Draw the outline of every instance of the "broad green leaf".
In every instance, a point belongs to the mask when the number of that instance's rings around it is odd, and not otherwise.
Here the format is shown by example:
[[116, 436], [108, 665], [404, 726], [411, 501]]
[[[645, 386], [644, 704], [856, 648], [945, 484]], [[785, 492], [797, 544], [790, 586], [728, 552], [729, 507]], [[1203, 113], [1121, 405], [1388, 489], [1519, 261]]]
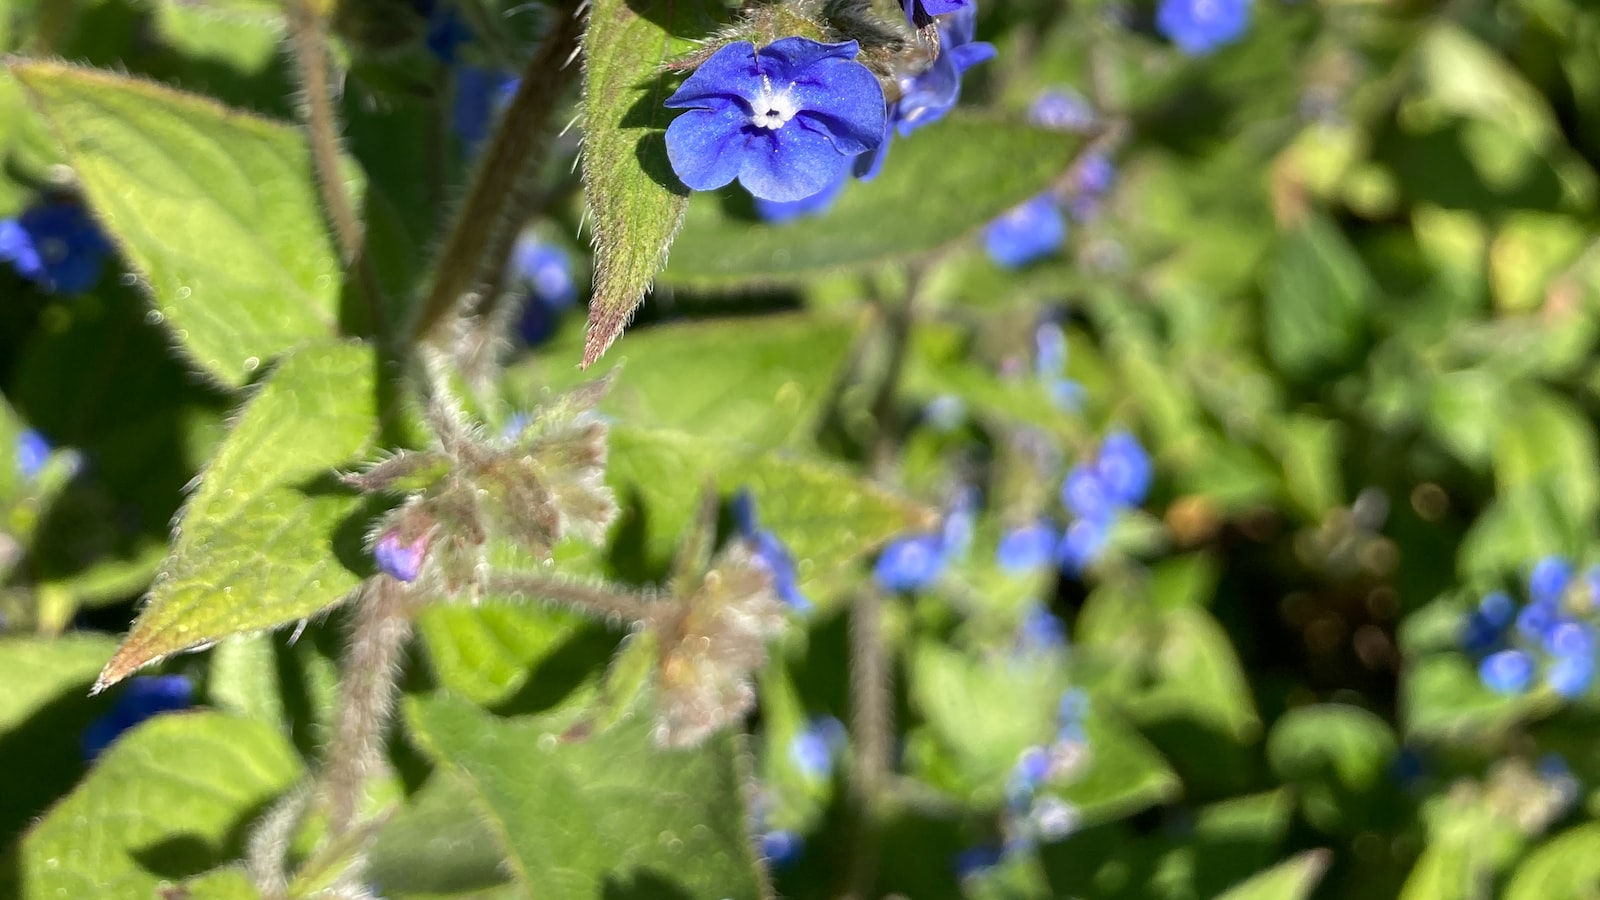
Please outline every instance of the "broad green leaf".
[[775, 453], [758, 453], [733, 445], [680, 432], [618, 427], [611, 431], [608, 480], [622, 497], [636, 492], [646, 503], [645, 549], [650, 559], [667, 560], [708, 482], [726, 494], [745, 487], [753, 494], [761, 527], [771, 531], [787, 544], [797, 563], [802, 586], [809, 578], [840, 570], [896, 534], [933, 524], [932, 513], [840, 468]]
[[[1600, 442], [1589, 419], [1569, 400], [1546, 390], [1528, 389], [1513, 392], [1500, 418], [1492, 453], [1497, 483], [1505, 495], [1539, 482], [1558, 488], [1551, 494], [1572, 521], [1589, 521], [1600, 503]], [[1544, 552], [1559, 552], [1563, 547], [1547, 547]]]
[[1437, 653], [1414, 659], [1404, 670], [1400, 693], [1401, 718], [1407, 738], [1459, 742], [1481, 741], [1502, 733], [1530, 712], [1533, 701], [1528, 697], [1508, 697], [1494, 693], [1483, 686], [1473, 663], [1461, 653]]
[[689, 41], [714, 29], [721, 4], [706, 0], [683, 0], [650, 6], [648, 15], [631, 0], [597, 0], [590, 4], [584, 41], [583, 170], [587, 211], [593, 221], [596, 269], [583, 364], [596, 361], [620, 334], [663, 265], [686, 210], [689, 193], [671, 169], [663, 132], [675, 113], [661, 105], [673, 91], [661, 69], [662, 63], [692, 46]]
[[12, 778], [0, 796], [0, 841], [8, 845], [12, 837], [76, 781], [83, 772], [81, 737], [86, 725], [109, 706], [105, 701], [92, 701], [86, 696], [97, 672], [116, 647], [114, 639], [88, 634], [69, 634], [53, 640], [18, 637], [0, 639], [0, 682], [8, 686], [0, 695], [0, 770], [28, 773], [26, 778]]
[[1115, 820], [1176, 798], [1182, 787], [1180, 780], [1160, 754], [1137, 732], [1117, 719], [1092, 707], [1083, 724], [1089, 760], [1081, 775], [1067, 785], [1051, 790], [1075, 806], [1084, 827]]
[[871, 182], [851, 182], [827, 214], [780, 225], [762, 225], [751, 216], [728, 209], [742, 201], [731, 191], [694, 197], [662, 281], [675, 285], [722, 288], [795, 281], [802, 276], [833, 270], [870, 268], [891, 261], [922, 257], [970, 234], [1004, 212], [1047, 189], [1068, 168], [1081, 144], [1081, 139], [1025, 125], [957, 114], [906, 137], [897, 139], [882, 173]]
[[646, 896], [744, 900], [764, 896], [763, 883], [746, 829], [743, 788], [736, 771], [734, 739], [726, 733], [695, 750], [663, 751], [652, 745], [650, 717], [640, 716], [581, 741], [560, 741], [563, 724], [539, 717], [498, 719], [461, 700], [442, 696], [408, 702], [405, 717], [425, 754], [466, 779], [505, 845], [514, 879], [531, 895], [541, 897], [599, 897], [613, 893]]
[[504, 886], [508, 881], [501, 844], [480, 809], [476, 795], [463, 780], [451, 772], [436, 772], [396, 815], [385, 822], [368, 856], [368, 879], [385, 898], [418, 894], [455, 894]]
[[248, 403], [184, 508], [170, 555], [146, 605], [124, 643], [102, 674], [101, 684], [111, 684], [152, 660], [233, 634], [271, 628], [314, 615], [330, 606], [360, 581], [339, 556], [358, 549], [364, 523], [355, 517], [362, 502], [330, 480], [333, 467], [358, 462], [371, 446], [376, 424], [373, 353], [358, 344], [310, 346], [285, 358]]
[[499, 605], [488, 602], [472, 607], [431, 605], [422, 612], [417, 623], [432, 667], [442, 686], [480, 705], [491, 706], [503, 702], [526, 684], [538, 663], [559, 651], [585, 624], [573, 614], [523, 605]]
[[1281, 781], [1297, 785], [1306, 819], [1325, 832], [1358, 828], [1370, 822], [1381, 796], [1390, 793], [1389, 772], [1400, 745], [1387, 724], [1365, 709], [1335, 704], [1324, 704], [1293, 709], [1280, 718], [1274, 726], [1267, 743], [1267, 758]]
[[299, 131], [142, 80], [50, 62], [13, 62], [11, 69], [62, 140], [92, 207], [147, 287], [158, 315], [190, 359], [208, 375], [228, 386], [242, 386], [264, 362], [298, 345], [336, 333], [342, 280], [339, 259], [324, 223], [307, 148]]
[[1269, 355], [1280, 369], [1291, 376], [1304, 377], [1349, 358], [1361, 341], [1365, 310], [1375, 288], [1362, 261], [1341, 231], [1320, 215], [1310, 217], [1282, 239], [1275, 263], [1266, 276], [1262, 325]]
[[204, 872], [240, 855], [239, 836], [266, 804], [293, 784], [302, 773], [299, 758], [278, 731], [260, 722], [205, 712], [162, 715], [120, 738], [102, 757], [88, 777], [23, 838], [19, 855], [23, 898], [93, 897], [99, 900], [150, 900], [164, 883]]
[[1226, 631], [1209, 612], [1197, 607], [1185, 606], [1165, 611], [1161, 616], [1156, 644], [1151, 651], [1150, 687], [1124, 700], [1134, 718], [1142, 723], [1170, 719], [1188, 719], [1208, 727], [1240, 743], [1253, 739], [1260, 731], [1260, 721], [1255, 711], [1249, 683]]
[[[620, 369], [600, 409], [631, 426], [672, 428], [713, 436], [725, 441], [775, 447], [807, 434], [814, 428], [849, 349], [854, 331], [848, 322], [800, 316], [771, 316], [762, 318], [694, 322], [651, 328], [636, 333], [603, 364], [583, 373], [570, 364], [577, 347], [567, 340], [542, 349], [526, 365], [518, 367], [509, 378], [512, 383], [566, 390], [612, 369]], [[539, 400], [530, 394], [519, 399], [532, 406]]]
[[184, 881], [179, 896], [184, 900], [256, 900], [261, 897], [243, 866], [231, 866], [214, 870], [196, 878]]
[[1504, 900], [1593, 900], [1600, 885], [1600, 824], [1589, 823], [1575, 827], [1547, 841], [1530, 854], [1515, 871], [1505, 889]]
[[1237, 885], [1218, 896], [1217, 900], [1307, 900], [1331, 863], [1331, 854], [1324, 850], [1314, 850], [1302, 853]]

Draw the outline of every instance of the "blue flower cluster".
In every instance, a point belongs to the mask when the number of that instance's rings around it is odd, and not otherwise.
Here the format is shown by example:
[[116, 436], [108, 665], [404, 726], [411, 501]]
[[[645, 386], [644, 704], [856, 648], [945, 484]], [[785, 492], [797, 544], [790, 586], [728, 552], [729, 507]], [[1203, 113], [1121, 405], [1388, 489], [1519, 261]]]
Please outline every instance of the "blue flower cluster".
[[159, 714], [189, 709], [193, 701], [193, 685], [186, 676], [167, 676], [139, 677], [130, 680], [115, 701], [111, 710], [90, 723], [82, 737], [82, 749], [85, 760], [92, 762], [124, 732]]
[[518, 333], [529, 347], [538, 346], [551, 338], [555, 333], [561, 314], [573, 307], [579, 295], [571, 261], [567, 254], [557, 246], [544, 242], [529, 233], [523, 233], [515, 243], [507, 268], [507, 282], [510, 289], [525, 294], [525, 301], [518, 322]]
[[937, 533], [919, 533], [899, 538], [884, 548], [874, 566], [873, 577], [878, 586], [889, 591], [907, 593], [923, 590], [937, 581], [950, 563], [963, 557], [970, 547], [973, 534], [976, 497], [973, 491], [963, 489], [946, 512], [943, 528]]
[[1479, 676], [1484, 686], [1497, 693], [1512, 695], [1525, 693], [1541, 681], [1549, 690], [1566, 699], [1575, 699], [1588, 691], [1595, 678], [1597, 641], [1596, 621], [1600, 618], [1600, 567], [1592, 568], [1580, 578], [1569, 560], [1554, 556], [1542, 559], [1533, 567], [1528, 584], [1528, 602], [1520, 610], [1509, 595], [1498, 590], [1485, 595], [1464, 623], [1462, 641], [1465, 649], [1479, 656]]
[[1244, 35], [1250, 25], [1250, 0], [1161, 0], [1156, 13], [1156, 29], [1184, 53], [1191, 56], [1203, 56], [1236, 41]]
[[1057, 548], [1058, 561], [1068, 573], [1080, 573], [1099, 558], [1105, 547], [1111, 526], [1125, 511], [1140, 506], [1148, 494], [1153, 478], [1151, 459], [1135, 436], [1125, 431], [1114, 431], [1103, 439], [1095, 459], [1074, 466], [1068, 473], [1061, 488], [1062, 503], [1074, 518], [1065, 531]]
[[798, 589], [798, 575], [793, 557], [785, 544], [771, 531], [759, 528], [754, 499], [748, 490], [740, 489], [733, 497], [730, 504], [733, 523], [739, 536], [754, 554], [757, 560], [772, 576], [775, 590], [781, 600], [795, 610], [803, 613], [812, 609], [813, 603]]
[[81, 204], [63, 199], [48, 199], [29, 208], [16, 218], [0, 219], [0, 261], [8, 262], [18, 274], [46, 291], [64, 294], [78, 294], [90, 290], [98, 283], [106, 260], [114, 248]]

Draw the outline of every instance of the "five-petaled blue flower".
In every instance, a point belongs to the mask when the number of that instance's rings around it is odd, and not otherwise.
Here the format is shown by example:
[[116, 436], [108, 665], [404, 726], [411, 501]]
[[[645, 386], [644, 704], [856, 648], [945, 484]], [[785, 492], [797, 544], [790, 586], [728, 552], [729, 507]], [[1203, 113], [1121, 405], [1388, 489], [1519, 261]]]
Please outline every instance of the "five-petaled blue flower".
[[716, 51], [683, 84], [664, 105], [688, 110], [670, 124], [665, 135], [669, 161], [682, 182], [693, 190], [714, 190], [737, 180], [755, 197], [775, 201], [795, 201], [818, 194], [841, 179], [855, 157], [878, 146], [884, 139], [887, 114], [884, 93], [875, 75], [855, 59], [859, 49], [856, 41], [830, 44], [789, 36], [757, 50], [750, 42], [734, 42]]
[[66, 294], [77, 294], [89, 290], [98, 282], [103, 265], [113, 248], [82, 205], [69, 201], [49, 200], [25, 210], [18, 218], [0, 220], [0, 259], [10, 263], [17, 273], [48, 291]]
[[1250, 17], [1250, 0], [1161, 0], [1156, 17], [1156, 28], [1184, 53], [1191, 56], [1206, 55], [1220, 47], [1238, 40], [1248, 29]]
[[998, 265], [1008, 268], [1018, 268], [1055, 253], [1067, 235], [1067, 222], [1052, 194], [1046, 193], [1035, 197], [1001, 216], [988, 225], [984, 233], [984, 243], [988, 256]]

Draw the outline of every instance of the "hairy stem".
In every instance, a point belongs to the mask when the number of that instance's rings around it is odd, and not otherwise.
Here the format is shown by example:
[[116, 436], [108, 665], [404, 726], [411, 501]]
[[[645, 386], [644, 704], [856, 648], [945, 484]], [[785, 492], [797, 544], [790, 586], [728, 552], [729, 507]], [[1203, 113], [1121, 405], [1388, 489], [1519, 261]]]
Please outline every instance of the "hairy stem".
[[406, 643], [412, 631], [411, 609], [402, 584], [386, 576], [378, 576], [367, 583], [356, 598], [353, 625], [342, 664], [335, 731], [324, 764], [321, 781], [329, 812], [328, 841], [335, 843], [357, 826], [357, 817], [368, 779], [381, 762], [386, 730], [391, 718], [398, 689], [398, 678]]
[[364, 228], [341, 172], [340, 126], [335, 108], [324, 23], [312, 8], [309, 0], [292, 0], [286, 5], [292, 54], [303, 93], [302, 114], [323, 204], [332, 227], [343, 263], [354, 271], [357, 286], [374, 332], [381, 335], [386, 331], [384, 311], [376, 275], [364, 251]]
[[606, 619], [620, 618], [630, 622], [644, 622], [653, 619], [656, 614], [654, 606], [646, 596], [612, 586], [592, 585], [558, 576], [535, 572], [499, 573], [490, 576], [485, 586], [489, 593], [497, 595], [526, 596], [559, 604], [596, 617]]
[[437, 337], [446, 318], [496, 282], [520, 226], [536, 210], [539, 196], [535, 183], [550, 143], [546, 135], [551, 118], [563, 94], [579, 70], [571, 65], [584, 24], [576, 15], [560, 15], [524, 74], [521, 84], [484, 154], [477, 172], [440, 253], [432, 285], [411, 330], [414, 340], [421, 341]]

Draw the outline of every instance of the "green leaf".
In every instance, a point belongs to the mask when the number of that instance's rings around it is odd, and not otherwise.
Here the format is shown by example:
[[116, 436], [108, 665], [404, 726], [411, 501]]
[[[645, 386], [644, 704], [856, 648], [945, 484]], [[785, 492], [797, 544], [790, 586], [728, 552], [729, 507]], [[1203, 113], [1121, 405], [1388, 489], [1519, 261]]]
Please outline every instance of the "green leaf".
[[0, 639], [0, 682], [9, 686], [0, 695], [0, 763], [3, 771], [28, 773], [26, 778], [14, 778], [0, 794], [0, 843], [10, 844], [10, 838], [76, 782], [83, 772], [81, 736], [88, 723], [104, 709], [104, 702], [91, 701], [86, 696], [97, 672], [116, 647], [113, 639], [87, 634], [69, 634], [53, 640], [19, 637]]
[[1218, 896], [1217, 900], [1304, 900], [1310, 896], [1331, 862], [1331, 854], [1324, 850], [1314, 850], [1302, 853], [1237, 885]]
[[1400, 692], [1401, 718], [1407, 739], [1456, 742], [1473, 742], [1486, 740], [1501, 734], [1528, 714], [1535, 702], [1531, 696], [1509, 697], [1495, 693], [1484, 687], [1472, 662], [1461, 653], [1438, 653], [1417, 658], [1405, 669]]
[[[800, 316], [770, 316], [757, 319], [712, 320], [656, 327], [637, 332], [607, 363], [582, 372], [570, 364], [575, 346], [565, 341], [543, 349], [509, 376], [513, 384], [543, 385], [557, 392], [574, 387], [612, 369], [620, 369], [600, 410], [634, 426], [670, 428], [715, 436], [725, 441], [776, 447], [812, 432], [851, 344], [854, 328], [845, 322]], [[530, 406], [539, 402], [532, 395], [519, 398]]]
[[1069, 784], [1053, 791], [1076, 807], [1083, 826], [1090, 826], [1131, 815], [1149, 807], [1176, 799], [1183, 785], [1159, 753], [1137, 732], [1117, 719], [1092, 707], [1084, 720], [1085, 742], [1091, 757], [1082, 774]]
[[673, 431], [616, 427], [611, 431], [608, 481], [623, 496], [636, 494], [645, 500], [644, 547], [648, 559], [670, 559], [678, 538], [697, 507], [703, 487], [709, 482], [725, 493], [747, 487], [755, 499], [761, 527], [771, 531], [787, 544], [797, 563], [801, 582], [842, 569], [898, 533], [932, 525], [931, 511], [896, 496], [840, 468], [773, 453], [759, 453], [717, 441]]
[[672, 91], [661, 71], [661, 63], [691, 46], [687, 39], [704, 35], [713, 28], [722, 5], [708, 0], [684, 0], [651, 6], [648, 16], [637, 11], [639, 4], [625, 0], [595, 0], [590, 5], [584, 42], [583, 177], [588, 212], [593, 221], [596, 269], [583, 362], [587, 366], [599, 358], [622, 331], [667, 259], [667, 252], [684, 217], [689, 193], [674, 173], [667, 158], [664, 130], [674, 114], [662, 105]]
[[502, 886], [508, 882], [500, 843], [478, 807], [476, 795], [464, 780], [448, 772], [438, 772], [409, 800], [405, 808], [384, 824], [368, 856], [368, 878], [384, 897], [414, 894], [450, 894]]
[[171, 552], [147, 604], [121, 648], [102, 673], [101, 686], [112, 683], [153, 660], [233, 634], [271, 628], [319, 613], [356, 586], [360, 578], [336, 555], [358, 546], [364, 523], [356, 518], [361, 499], [330, 483], [331, 469], [358, 461], [370, 448], [377, 423], [371, 350], [352, 343], [305, 348], [284, 359], [249, 402], [185, 506]]
[[1292, 709], [1276, 722], [1267, 742], [1267, 757], [1280, 780], [1297, 785], [1307, 820], [1327, 832], [1358, 828], [1368, 820], [1379, 795], [1391, 793], [1388, 772], [1400, 746], [1388, 725], [1371, 712], [1352, 706], [1325, 704]]
[[557, 652], [585, 624], [573, 614], [567, 612], [488, 603], [475, 607], [432, 605], [423, 610], [418, 623], [432, 667], [442, 686], [485, 707], [501, 703], [525, 686], [538, 663]]
[[205, 712], [159, 716], [120, 738], [104, 755], [86, 779], [23, 838], [19, 853], [23, 898], [93, 897], [105, 900], [148, 900], [173, 879], [200, 873], [240, 855], [239, 835], [266, 804], [296, 781], [301, 773], [301, 762], [278, 730], [256, 721]]
[[1575, 827], [1545, 842], [1525, 859], [1512, 876], [1503, 895], [1506, 900], [1587, 900], [1596, 896], [1596, 885], [1600, 885], [1600, 824], [1589, 823]]
[[667, 284], [712, 288], [794, 282], [802, 276], [830, 270], [859, 270], [931, 253], [970, 234], [1009, 209], [1047, 189], [1070, 165], [1082, 140], [1034, 127], [955, 113], [908, 138], [898, 139], [882, 174], [871, 182], [851, 182], [827, 214], [778, 225], [761, 225], [749, 214], [739, 215], [728, 208], [742, 201], [732, 192], [695, 196], [662, 279]]
[[1249, 683], [1226, 631], [1207, 610], [1189, 605], [1164, 611], [1160, 619], [1158, 644], [1151, 650], [1152, 669], [1150, 687], [1125, 701], [1133, 717], [1141, 723], [1157, 720], [1188, 719], [1212, 729], [1239, 743], [1253, 739], [1260, 731], [1260, 721], [1255, 711]]
[[1366, 306], [1375, 289], [1364, 264], [1342, 233], [1320, 214], [1308, 217], [1299, 227], [1284, 237], [1275, 264], [1266, 277], [1262, 322], [1268, 352], [1278, 367], [1293, 377], [1305, 377], [1348, 358], [1361, 342]]
[[733, 737], [725, 734], [695, 750], [663, 751], [652, 745], [650, 717], [640, 716], [582, 741], [564, 742], [557, 738], [564, 724], [539, 717], [498, 719], [461, 700], [443, 696], [407, 702], [406, 718], [426, 755], [467, 779], [505, 845], [514, 879], [531, 895], [545, 897], [629, 896], [749, 899], [763, 896], [763, 883], [746, 830], [743, 788], [736, 771]]
[[342, 281], [339, 259], [324, 223], [307, 148], [299, 131], [148, 82], [51, 62], [15, 62], [10, 67], [59, 136], [93, 209], [148, 287], [158, 315], [189, 357], [203, 372], [229, 386], [243, 385], [264, 362], [300, 344], [335, 334]]

